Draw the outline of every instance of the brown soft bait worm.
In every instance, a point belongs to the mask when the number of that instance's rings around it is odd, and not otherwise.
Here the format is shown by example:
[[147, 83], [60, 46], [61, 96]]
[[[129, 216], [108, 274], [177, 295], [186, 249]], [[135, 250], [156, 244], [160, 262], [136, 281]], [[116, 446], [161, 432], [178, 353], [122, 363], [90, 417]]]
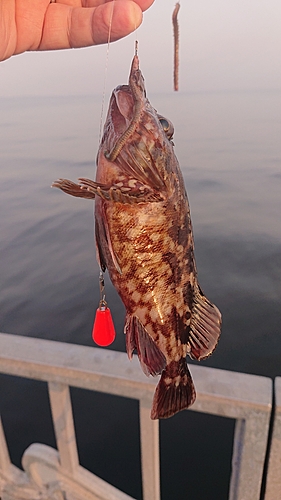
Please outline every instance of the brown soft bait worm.
[[133, 116], [131, 122], [129, 126], [117, 141], [113, 148], [110, 152], [105, 153], [106, 158], [111, 161], [115, 161], [120, 152], [127, 141], [131, 137], [135, 130], [138, 124], [140, 118], [142, 106], [143, 90], [139, 88], [138, 84], [136, 82], [136, 76], [139, 71], [139, 61], [137, 53], [138, 51], [138, 43], [139, 42], [135, 41], [135, 55], [132, 63], [131, 70], [129, 78], [129, 85], [134, 101], [134, 105]]
[[174, 9], [172, 16], [173, 29], [174, 33], [174, 90], [178, 92], [178, 83], [179, 63], [179, 26], [177, 17], [180, 8], [180, 4], [181, 3], [177, 2]]

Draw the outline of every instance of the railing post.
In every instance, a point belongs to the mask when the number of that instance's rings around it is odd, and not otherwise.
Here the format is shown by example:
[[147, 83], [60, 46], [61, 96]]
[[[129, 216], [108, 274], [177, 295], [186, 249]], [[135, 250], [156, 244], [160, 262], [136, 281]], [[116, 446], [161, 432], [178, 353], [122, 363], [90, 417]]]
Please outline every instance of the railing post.
[[263, 469], [268, 437], [268, 427], [269, 415], [265, 412], [253, 409], [252, 415], [245, 419], [237, 419], [235, 428], [232, 461], [232, 472], [230, 484], [229, 500], [259, 500], [260, 498]]
[[241, 472], [242, 459], [244, 443], [245, 425], [245, 419], [237, 419], [235, 423], [235, 427], [233, 447], [232, 458], [232, 471], [231, 476], [230, 489], [229, 500], [236, 500], [238, 494]]
[[2, 424], [1, 415], [0, 417], [0, 475], [1, 475], [8, 479], [12, 476], [11, 468], [11, 464], [8, 450], [7, 446], [4, 432]]
[[50, 402], [58, 450], [59, 452], [61, 466], [66, 469], [69, 473], [74, 474], [79, 466], [79, 461], [76, 442], [76, 438], [73, 419], [71, 401], [69, 387], [60, 383], [48, 382]]
[[159, 420], [151, 420], [150, 416], [151, 408], [151, 402], [147, 402], [143, 400], [140, 400], [140, 426], [141, 448], [142, 474], [143, 500], [160, 500], [160, 470], [159, 447]]
[[270, 446], [269, 459], [266, 482], [266, 488], [264, 500], [276, 500], [280, 498], [281, 492], [281, 377], [276, 377], [274, 384], [275, 396], [275, 402], [273, 426], [271, 441]]

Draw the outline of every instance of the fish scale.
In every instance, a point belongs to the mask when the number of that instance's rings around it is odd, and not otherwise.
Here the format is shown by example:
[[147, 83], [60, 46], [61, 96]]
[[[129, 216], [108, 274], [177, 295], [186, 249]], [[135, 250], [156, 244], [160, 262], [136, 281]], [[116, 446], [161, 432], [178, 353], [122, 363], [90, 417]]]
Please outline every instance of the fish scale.
[[216, 347], [221, 332], [221, 313], [204, 295], [198, 283], [189, 206], [183, 179], [174, 150], [172, 124], [152, 107], [146, 96], [144, 80], [140, 70], [138, 56], [134, 55], [128, 85], [120, 85], [113, 91], [97, 159], [97, 173], [95, 181], [82, 178], [79, 184], [61, 178], [52, 185], [74, 196], [95, 199], [95, 223], [98, 260], [103, 271], [107, 268], [112, 282], [126, 307], [125, 331], [127, 352], [130, 360], [135, 350], [145, 375], [161, 375], [154, 396], [151, 413], [153, 419], [170, 417], [179, 411], [188, 408], [195, 400], [195, 389], [186, 361], [187, 353], [193, 359], [201, 360], [209, 356]]

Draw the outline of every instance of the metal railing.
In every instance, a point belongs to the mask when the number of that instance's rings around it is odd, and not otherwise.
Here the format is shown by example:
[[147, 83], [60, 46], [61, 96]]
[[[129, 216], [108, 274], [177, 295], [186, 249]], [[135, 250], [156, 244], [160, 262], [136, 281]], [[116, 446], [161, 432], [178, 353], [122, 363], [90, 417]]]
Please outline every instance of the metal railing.
[[[44, 381], [48, 383], [51, 409], [57, 444], [57, 451], [43, 444], [33, 444], [25, 451], [22, 461], [24, 473], [11, 464], [3, 429], [0, 420], [0, 494], [2, 500], [40, 498], [44, 499], [91, 500], [133, 500], [130, 496], [120, 491], [80, 466], [78, 456], [69, 387], [77, 387], [139, 400], [143, 500], [160, 500], [159, 423], [150, 419], [150, 409], [157, 380], [144, 376], [135, 357], [130, 364], [125, 353], [0, 333], [0, 373]], [[232, 471], [229, 490], [229, 500], [260, 500], [261, 487], [268, 442], [269, 426], [272, 408], [272, 380], [264, 377], [192, 365], [192, 373], [197, 391], [197, 399], [191, 410], [236, 419], [232, 460]], [[281, 379], [276, 379], [276, 407], [265, 500], [277, 500], [281, 490]]]

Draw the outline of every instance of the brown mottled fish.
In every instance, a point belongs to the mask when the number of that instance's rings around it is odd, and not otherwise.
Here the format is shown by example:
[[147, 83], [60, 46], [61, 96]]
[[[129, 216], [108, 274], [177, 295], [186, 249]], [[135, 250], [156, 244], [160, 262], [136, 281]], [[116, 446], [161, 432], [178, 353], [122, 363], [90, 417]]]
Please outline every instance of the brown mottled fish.
[[198, 283], [189, 206], [182, 176], [174, 151], [172, 124], [156, 112], [146, 97], [144, 81], [136, 54], [132, 62], [128, 85], [121, 85], [114, 90], [111, 98], [103, 136], [98, 153], [96, 181], [81, 178], [78, 185], [65, 179], [59, 179], [53, 185], [72, 195], [87, 198], [95, 198], [95, 223], [98, 260], [102, 270], [108, 269], [110, 277], [126, 308], [126, 318], [125, 327], [127, 352], [130, 359], [136, 349], [143, 370], [146, 375], [162, 374], [155, 392], [151, 414], [152, 419], [167, 418], [179, 411], [188, 408], [195, 400], [196, 393], [186, 361], [187, 353], [192, 359], [201, 360], [209, 356], [216, 347], [220, 335], [221, 313], [204, 295]]

